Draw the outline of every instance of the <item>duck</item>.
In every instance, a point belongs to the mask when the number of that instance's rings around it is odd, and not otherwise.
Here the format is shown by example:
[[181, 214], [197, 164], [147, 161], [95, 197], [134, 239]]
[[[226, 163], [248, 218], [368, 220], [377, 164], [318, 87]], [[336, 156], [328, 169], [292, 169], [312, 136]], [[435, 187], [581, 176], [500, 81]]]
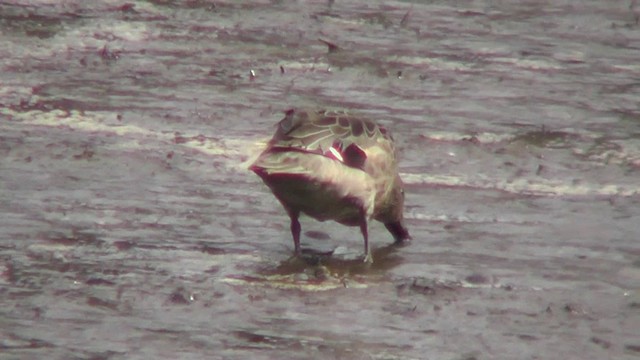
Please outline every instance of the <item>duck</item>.
[[299, 218], [302, 213], [319, 221], [332, 220], [344, 225], [359, 227], [364, 241], [364, 262], [372, 262], [368, 228], [370, 220], [376, 220], [382, 223], [393, 237], [396, 244], [412, 239], [404, 221], [404, 186], [398, 172], [396, 147], [391, 133], [383, 126], [366, 117], [343, 110], [294, 108], [286, 111], [283, 119], [277, 123], [275, 133], [261, 153], [249, 167], [268, 187], [283, 206], [290, 219], [290, 229], [293, 239], [295, 256], [301, 256], [300, 234], [301, 230]]

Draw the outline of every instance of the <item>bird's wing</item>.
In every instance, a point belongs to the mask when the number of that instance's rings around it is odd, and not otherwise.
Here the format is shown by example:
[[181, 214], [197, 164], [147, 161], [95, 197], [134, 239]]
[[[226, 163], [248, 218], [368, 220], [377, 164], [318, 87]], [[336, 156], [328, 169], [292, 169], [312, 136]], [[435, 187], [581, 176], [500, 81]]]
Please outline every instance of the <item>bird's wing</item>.
[[285, 118], [278, 123], [276, 132], [269, 143], [270, 151], [296, 151], [319, 154], [326, 156], [339, 161], [350, 167], [363, 169], [369, 152], [380, 146], [395, 159], [395, 151], [391, 135], [385, 128], [368, 119], [341, 111], [313, 110], [303, 110], [293, 109], [286, 112]]

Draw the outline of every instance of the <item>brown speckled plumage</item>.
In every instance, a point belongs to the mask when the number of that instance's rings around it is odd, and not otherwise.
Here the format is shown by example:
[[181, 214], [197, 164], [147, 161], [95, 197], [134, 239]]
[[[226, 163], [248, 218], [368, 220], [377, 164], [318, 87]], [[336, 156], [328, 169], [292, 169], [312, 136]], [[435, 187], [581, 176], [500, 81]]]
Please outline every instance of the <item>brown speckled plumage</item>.
[[383, 222], [398, 243], [411, 237], [403, 223], [403, 210], [404, 196], [403, 185], [397, 171], [396, 152], [392, 136], [385, 128], [368, 119], [339, 111], [293, 109], [286, 112], [285, 118], [278, 123], [276, 132], [264, 151], [250, 167], [270, 188], [289, 214], [296, 255], [300, 253], [300, 226], [298, 219], [301, 212], [321, 221], [332, 220], [351, 226], [359, 226], [363, 234], [366, 259], [370, 260], [367, 226], [368, 220], [373, 219]]

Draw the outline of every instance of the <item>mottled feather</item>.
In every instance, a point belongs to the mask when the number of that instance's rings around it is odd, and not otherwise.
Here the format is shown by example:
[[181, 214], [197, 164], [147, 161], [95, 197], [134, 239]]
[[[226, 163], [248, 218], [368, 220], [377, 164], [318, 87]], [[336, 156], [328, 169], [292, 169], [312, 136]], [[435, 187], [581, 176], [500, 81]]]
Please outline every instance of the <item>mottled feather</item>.
[[286, 112], [285, 118], [278, 123], [276, 131], [266, 148], [250, 168], [263, 179], [286, 209], [292, 219], [292, 232], [297, 253], [299, 253], [299, 225], [297, 218], [301, 211], [319, 220], [334, 220], [346, 225], [360, 226], [365, 240], [365, 252], [369, 254], [367, 235], [367, 221], [372, 218], [382, 222], [393, 235], [397, 242], [410, 238], [404, 225], [402, 216], [404, 196], [403, 185], [397, 171], [396, 152], [392, 136], [384, 127], [364, 117], [340, 111], [293, 109]]

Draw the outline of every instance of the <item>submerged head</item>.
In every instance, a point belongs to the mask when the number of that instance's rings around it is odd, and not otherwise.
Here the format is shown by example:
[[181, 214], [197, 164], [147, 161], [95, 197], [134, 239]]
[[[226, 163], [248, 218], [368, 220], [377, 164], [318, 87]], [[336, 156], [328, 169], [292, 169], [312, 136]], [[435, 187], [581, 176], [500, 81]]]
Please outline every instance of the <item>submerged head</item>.
[[375, 218], [384, 224], [387, 229], [393, 236], [396, 242], [401, 242], [408, 239], [412, 239], [404, 223], [404, 201], [405, 195], [403, 183], [400, 177], [396, 176], [391, 190], [383, 207]]

